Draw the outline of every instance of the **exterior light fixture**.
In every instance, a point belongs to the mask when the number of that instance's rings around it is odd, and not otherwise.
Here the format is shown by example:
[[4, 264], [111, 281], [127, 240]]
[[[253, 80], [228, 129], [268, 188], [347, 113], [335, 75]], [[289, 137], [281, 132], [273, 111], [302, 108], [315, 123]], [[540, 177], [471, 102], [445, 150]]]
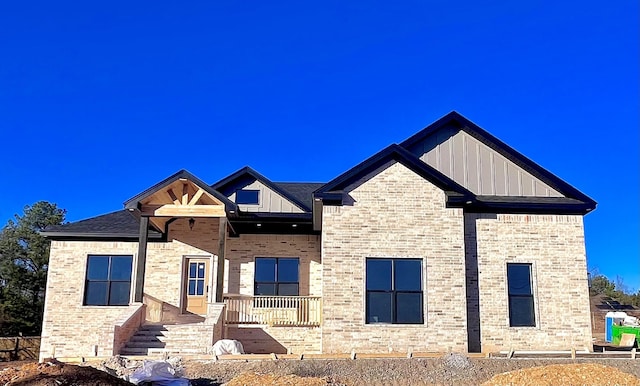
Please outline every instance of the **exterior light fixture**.
[[258, 227], [261, 227], [262, 225], [263, 224], [259, 223], [255, 225]]
[[193, 230], [193, 228], [195, 224], [195, 220], [194, 218], [190, 218], [188, 221], [188, 223], [190, 230]]
[[297, 227], [297, 224], [292, 224], [292, 227], [295, 228]]
[[472, 204], [472, 201], [468, 200], [470, 201], [466, 201], [465, 204], [469, 205]]

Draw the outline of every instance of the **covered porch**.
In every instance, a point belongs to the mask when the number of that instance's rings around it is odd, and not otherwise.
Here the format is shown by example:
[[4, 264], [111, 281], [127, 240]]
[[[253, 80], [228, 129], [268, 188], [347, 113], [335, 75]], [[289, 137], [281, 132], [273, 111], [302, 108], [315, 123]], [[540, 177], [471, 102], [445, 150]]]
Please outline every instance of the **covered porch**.
[[[153, 349], [166, 349], [184, 344], [182, 335], [199, 336], [197, 348], [203, 351], [217, 340], [230, 337], [226, 332], [231, 328], [245, 325], [279, 327], [318, 327], [321, 323], [321, 299], [317, 296], [255, 296], [244, 295], [253, 284], [253, 277], [235, 275], [236, 267], [251, 265], [245, 255], [238, 257], [238, 250], [269, 256], [271, 252], [262, 252], [253, 245], [271, 246], [270, 241], [256, 242], [256, 238], [272, 240], [270, 235], [246, 235], [237, 233], [231, 219], [238, 219], [239, 211], [237, 205], [186, 171], [181, 171], [126, 202], [124, 207], [139, 219], [138, 253], [134, 256], [132, 280], [132, 304], [140, 304], [142, 309], [119, 324], [115, 339], [121, 347], [113, 347], [115, 352], [133, 348], [130, 352], [140, 353], [137, 349], [147, 341], [146, 336], [164, 329], [165, 333], [158, 332]], [[160, 240], [148, 238], [150, 229], [158, 231], [162, 236]], [[307, 235], [290, 236], [277, 236], [306, 241]], [[308, 280], [308, 268], [301, 268], [304, 280]], [[281, 246], [283, 241], [279, 240], [272, 245]], [[174, 334], [176, 340], [163, 335]], [[309, 249], [306, 243], [301, 249]]]

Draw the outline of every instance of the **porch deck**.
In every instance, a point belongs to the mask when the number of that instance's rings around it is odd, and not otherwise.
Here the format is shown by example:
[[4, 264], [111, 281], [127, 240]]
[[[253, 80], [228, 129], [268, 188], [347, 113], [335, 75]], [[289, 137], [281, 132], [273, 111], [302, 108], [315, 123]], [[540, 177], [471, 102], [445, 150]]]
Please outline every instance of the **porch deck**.
[[222, 297], [226, 305], [225, 323], [229, 325], [248, 324], [258, 324], [274, 326], [297, 326], [312, 327], [321, 325], [321, 297], [309, 296], [255, 296], [232, 294], [226, 294]]

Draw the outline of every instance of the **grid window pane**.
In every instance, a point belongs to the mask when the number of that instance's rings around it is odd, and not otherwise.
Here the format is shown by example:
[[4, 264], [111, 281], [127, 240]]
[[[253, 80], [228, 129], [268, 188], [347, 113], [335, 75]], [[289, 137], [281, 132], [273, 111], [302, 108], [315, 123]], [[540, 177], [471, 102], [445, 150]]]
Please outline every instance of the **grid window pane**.
[[203, 295], [204, 293], [204, 280], [197, 280], [196, 293], [196, 295]]
[[367, 259], [366, 276], [366, 286], [367, 290], [375, 290], [388, 291], [392, 290], [392, 261], [384, 259]]
[[535, 317], [533, 297], [532, 296], [522, 297], [514, 297], [516, 296], [510, 298], [510, 326], [514, 327], [523, 326], [535, 326]]
[[112, 257], [111, 261], [110, 280], [130, 280], [132, 271], [132, 259], [128, 257], [120, 256], [116, 257]]
[[203, 263], [198, 263], [198, 266], [197, 277], [203, 279], [205, 276], [205, 264]]
[[278, 284], [278, 295], [281, 296], [298, 296], [298, 284], [296, 283], [286, 283], [284, 284]]
[[194, 262], [190, 262], [189, 265], [189, 278], [196, 278], [197, 265], [198, 264]]
[[299, 258], [256, 258], [255, 265], [255, 278], [254, 295], [287, 296], [299, 296]]
[[276, 258], [256, 258], [255, 265], [255, 282], [276, 282]]
[[391, 259], [369, 258], [366, 261], [366, 323], [423, 324], [423, 318], [422, 265], [422, 259]]
[[130, 287], [130, 282], [126, 281], [121, 282], [111, 282], [110, 288], [109, 303], [111, 305], [129, 305]]
[[108, 297], [108, 282], [104, 281], [94, 281], [92, 282], [87, 282], [86, 286], [85, 301], [85, 305], [107, 305]]
[[278, 282], [299, 282], [298, 278], [299, 274], [298, 270], [299, 268], [299, 260], [290, 258], [281, 258], [277, 260], [277, 272]]
[[188, 288], [188, 295], [192, 296], [196, 294], [196, 280], [194, 279], [189, 279]]
[[530, 271], [530, 265], [526, 264], [508, 264], [508, 275], [509, 295], [528, 295], [532, 294], [531, 288]]
[[394, 275], [395, 291], [421, 291], [422, 287], [421, 282], [422, 278], [421, 271], [421, 261], [414, 259], [399, 259], [394, 261]]
[[255, 287], [255, 295], [258, 296], [268, 296], [277, 295], [276, 290], [276, 284], [274, 283], [264, 284], [266, 283], [257, 283]]
[[507, 280], [509, 299], [509, 314], [510, 326], [515, 327], [531, 327], [535, 326], [535, 314], [534, 299], [532, 290], [531, 271], [531, 264], [519, 264], [509, 263], [507, 266]]
[[393, 323], [392, 297], [392, 293], [376, 292], [369, 292], [367, 295], [367, 312], [366, 317], [367, 323]]
[[129, 305], [131, 287], [132, 264], [133, 256], [125, 256], [89, 255], [87, 261], [87, 268], [85, 282], [85, 288], [84, 305], [98, 305], [102, 306], [121, 305]]
[[108, 280], [109, 264], [110, 256], [89, 256], [88, 260], [87, 275], [87, 280]]
[[422, 302], [422, 293], [396, 293], [396, 323], [411, 324], [423, 323]]

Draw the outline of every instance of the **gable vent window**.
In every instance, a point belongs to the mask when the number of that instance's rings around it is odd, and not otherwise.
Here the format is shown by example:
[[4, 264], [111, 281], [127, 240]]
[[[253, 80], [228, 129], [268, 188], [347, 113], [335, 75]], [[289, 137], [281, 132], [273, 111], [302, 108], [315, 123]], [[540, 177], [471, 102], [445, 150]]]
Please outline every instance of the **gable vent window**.
[[132, 255], [119, 256], [101, 255], [88, 255], [84, 299], [83, 305], [104, 306], [117, 306], [129, 304], [131, 285], [132, 263]]
[[236, 190], [236, 204], [257, 205], [259, 204], [259, 190]]
[[532, 288], [531, 271], [531, 264], [523, 264], [507, 263], [507, 273], [509, 304], [509, 318], [511, 327], [535, 327], [535, 322], [534, 299]]

